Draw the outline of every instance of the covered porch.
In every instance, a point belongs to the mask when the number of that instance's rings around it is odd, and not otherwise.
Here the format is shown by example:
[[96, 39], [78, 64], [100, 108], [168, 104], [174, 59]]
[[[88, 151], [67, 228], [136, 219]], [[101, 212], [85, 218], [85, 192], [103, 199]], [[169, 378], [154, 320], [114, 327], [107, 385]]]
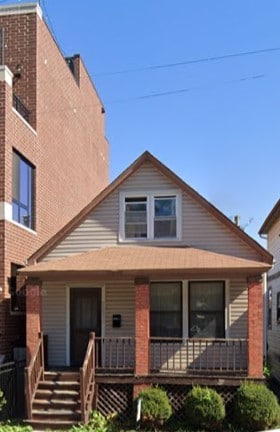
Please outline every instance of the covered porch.
[[134, 386], [134, 397], [143, 386], [155, 383], [208, 384], [238, 385], [243, 379], [262, 379], [263, 373], [262, 308], [263, 296], [262, 274], [269, 268], [268, 264], [191, 248], [130, 247], [120, 246], [101, 249], [55, 261], [44, 262], [28, 267], [22, 271], [27, 277], [27, 346], [29, 361], [26, 384], [30, 402], [30, 417], [36, 389], [45, 369], [42, 336], [42, 331], [48, 336], [48, 367], [55, 368], [79, 367], [81, 400], [84, 405], [84, 420], [94, 400], [95, 384], [129, 382]]

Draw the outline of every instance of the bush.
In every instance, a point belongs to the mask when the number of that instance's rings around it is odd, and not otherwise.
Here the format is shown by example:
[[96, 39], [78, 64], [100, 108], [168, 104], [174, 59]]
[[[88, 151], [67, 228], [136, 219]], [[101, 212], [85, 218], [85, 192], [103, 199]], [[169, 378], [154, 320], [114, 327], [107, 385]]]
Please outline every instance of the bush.
[[1, 411], [3, 407], [6, 403], [6, 400], [3, 393], [1, 389], [0, 390], [0, 411]]
[[248, 431], [261, 430], [276, 426], [280, 420], [280, 408], [276, 397], [264, 384], [246, 383], [241, 385], [237, 392], [234, 413], [235, 423]]
[[172, 409], [169, 400], [165, 391], [157, 387], [151, 387], [141, 391], [138, 396], [137, 400], [141, 399], [141, 420], [149, 426], [155, 428], [160, 426], [169, 419], [172, 413]]
[[32, 426], [19, 424], [17, 423], [9, 420], [9, 421], [1, 423], [0, 424], [0, 432], [32, 432], [33, 430]]
[[92, 411], [90, 415], [89, 420], [87, 424], [79, 424], [72, 427], [69, 432], [93, 432], [91, 431], [98, 432], [111, 432], [114, 430], [113, 425], [113, 418], [111, 417], [106, 417], [104, 416], [100, 413], [96, 411]]
[[211, 430], [220, 428], [225, 417], [225, 408], [223, 400], [221, 396], [213, 389], [205, 387], [195, 386], [187, 395], [185, 403], [185, 407], [187, 419], [187, 423], [192, 427], [197, 428], [203, 428]]

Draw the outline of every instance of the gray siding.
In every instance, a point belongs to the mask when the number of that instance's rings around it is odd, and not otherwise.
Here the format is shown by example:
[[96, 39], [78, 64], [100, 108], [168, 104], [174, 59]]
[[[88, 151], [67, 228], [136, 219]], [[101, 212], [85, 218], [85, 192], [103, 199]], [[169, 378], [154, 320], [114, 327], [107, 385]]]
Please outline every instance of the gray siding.
[[280, 278], [275, 279], [275, 280], [268, 282], [268, 288], [272, 288], [272, 324], [271, 328], [267, 330], [268, 336], [268, 352], [272, 365], [272, 371], [274, 376], [280, 381], [280, 326], [277, 322], [277, 295], [280, 291]]
[[268, 234], [268, 239], [267, 246], [270, 253], [274, 256], [275, 264], [271, 270], [270, 269], [269, 275], [271, 275], [280, 271], [280, 240], [279, 236], [280, 230], [280, 217], [273, 225], [269, 231]]
[[[135, 333], [135, 291], [134, 284], [125, 282], [123, 283], [109, 283], [106, 285], [105, 300], [105, 337], [127, 337], [129, 336], [134, 337]], [[113, 314], [121, 314], [122, 318], [122, 324], [120, 328], [112, 328], [112, 318]]]
[[[106, 246], [112, 246], [118, 244], [119, 238], [119, 193], [123, 191], [143, 191], [178, 190], [177, 186], [173, 184], [170, 180], [158, 172], [150, 163], [146, 163], [115, 191], [109, 196], [79, 225], [44, 258], [45, 261], [61, 258], [71, 255]], [[234, 234], [223, 224], [215, 218], [184, 192], [182, 195], [182, 240], [180, 241], [165, 243], [175, 245], [186, 245], [250, 259], [259, 259], [259, 255]], [[155, 242], [148, 242], [146, 243], [152, 244]]]
[[[67, 335], [67, 291], [66, 284], [54, 282], [56, 283], [44, 283], [42, 300], [43, 332], [48, 335], [49, 366], [61, 366], [66, 365]], [[133, 282], [121, 282], [117, 283], [107, 283], [105, 289], [105, 296], [104, 315], [102, 319], [103, 336], [107, 338], [124, 337], [129, 337], [134, 338], [135, 334], [135, 291]], [[230, 303], [229, 310], [229, 338], [247, 338], [247, 289], [245, 280], [233, 280], [230, 282], [229, 299]], [[120, 328], [114, 328], [112, 325], [112, 316], [115, 314], [121, 314], [122, 318], [122, 324]], [[176, 352], [176, 363], [182, 353]], [[274, 347], [279, 346], [279, 337], [275, 341]], [[274, 312], [274, 322], [276, 312]], [[68, 286], [72, 286], [69, 282]], [[133, 349], [129, 353], [133, 353]]]
[[231, 255], [249, 259], [259, 259], [259, 255], [226, 227], [192, 199], [184, 193], [182, 202], [183, 214], [183, 224], [182, 228], [183, 236], [183, 241], [189, 245], [195, 247], [205, 249], [219, 253]]
[[248, 301], [248, 296], [247, 285], [246, 280], [234, 280], [230, 281], [230, 303], [229, 310], [230, 308], [229, 323], [229, 338], [247, 338], [247, 323], [248, 315], [247, 317]]
[[48, 336], [48, 361], [50, 366], [62, 366], [66, 365], [66, 288], [64, 283], [44, 283], [42, 289], [42, 325], [44, 334]]

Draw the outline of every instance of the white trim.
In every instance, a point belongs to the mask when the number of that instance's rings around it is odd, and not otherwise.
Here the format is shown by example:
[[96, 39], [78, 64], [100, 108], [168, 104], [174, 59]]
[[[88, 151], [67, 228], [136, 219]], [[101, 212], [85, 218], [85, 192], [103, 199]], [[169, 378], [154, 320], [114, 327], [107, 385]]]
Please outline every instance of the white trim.
[[15, 4], [3, 6], [0, 6], [0, 16], [15, 15], [37, 13], [37, 14], [41, 20], [43, 15], [42, 10], [38, 3], [20, 3], [16, 5]]
[[188, 294], [188, 287], [189, 281], [187, 280], [183, 280], [182, 283], [182, 321], [183, 319], [182, 326], [182, 337], [184, 338], [188, 338], [189, 317], [189, 313]]
[[[182, 232], [182, 204], [181, 191], [177, 189], [167, 189], [163, 190], [144, 191], [142, 190], [132, 191], [121, 191], [119, 194], [119, 241], [125, 243], [145, 242], [149, 241], [158, 242], [164, 242], [168, 241], [173, 242], [181, 240]], [[176, 202], [176, 237], [170, 237], [154, 238], [154, 198], [162, 196], [175, 196]], [[140, 197], [143, 198], [147, 198], [147, 238], [125, 238], [125, 220], [124, 216], [125, 212], [125, 198], [129, 198], [127, 197], [134, 198]]]
[[106, 319], [105, 315], [106, 313], [106, 292], [105, 285], [104, 285], [102, 286], [101, 287], [101, 337], [105, 337], [106, 336], [105, 331], [106, 325], [105, 327]]
[[66, 366], [70, 366], [70, 286], [66, 286], [66, 324], [65, 332], [66, 340], [65, 348], [66, 352], [65, 354]]
[[0, 220], [12, 221], [12, 206], [10, 203], [6, 202], [0, 202]]
[[13, 220], [9, 220], [9, 222], [10, 222], [16, 226], [34, 235], [37, 235], [37, 232], [34, 230], [25, 226], [25, 225], [19, 223]]
[[70, 345], [70, 290], [75, 288], [88, 289], [95, 289], [97, 288], [101, 290], [101, 312], [100, 310], [101, 316], [101, 337], [103, 337], [105, 332], [105, 321], [106, 321], [104, 313], [105, 311], [105, 285], [97, 286], [93, 283], [83, 283], [81, 284], [77, 283], [72, 284], [68, 284], [66, 287], [66, 327], [65, 331], [66, 339], [66, 366], [71, 366]]
[[0, 68], [0, 81], [2, 82], [6, 82], [11, 88], [13, 85], [13, 74], [7, 66], [3, 65], [1, 65]]
[[30, 130], [35, 136], [37, 136], [37, 132], [24, 118], [13, 106], [12, 110], [21, 120]]
[[0, 220], [4, 220], [11, 223], [16, 226], [34, 235], [37, 235], [37, 232], [34, 230], [12, 219], [12, 204], [7, 202], [0, 202]]
[[231, 314], [230, 295], [230, 282], [227, 278], [227, 280], [225, 280], [225, 337], [227, 340], [230, 336], [230, 318]]

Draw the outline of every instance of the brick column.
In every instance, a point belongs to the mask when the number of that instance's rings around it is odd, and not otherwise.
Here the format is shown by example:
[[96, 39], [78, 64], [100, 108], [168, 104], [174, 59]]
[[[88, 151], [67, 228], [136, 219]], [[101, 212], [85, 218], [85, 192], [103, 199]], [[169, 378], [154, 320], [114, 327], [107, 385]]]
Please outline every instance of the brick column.
[[259, 275], [255, 277], [251, 277], [247, 279], [248, 295], [248, 376], [254, 378], [263, 378], [263, 286], [262, 279]]
[[[150, 298], [149, 279], [135, 279], [135, 375], [138, 377], [143, 377], [149, 375], [149, 347], [150, 325]], [[134, 384], [134, 398], [138, 395], [139, 391], [143, 389], [146, 386], [139, 382], [139, 384]]]
[[41, 314], [42, 310], [41, 293], [41, 281], [38, 279], [28, 279], [26, 285], [26, 337], [27, 359], [28, 364], [36, 349], [38, 342], [39, 338], [39, 334], [41, 331]]

